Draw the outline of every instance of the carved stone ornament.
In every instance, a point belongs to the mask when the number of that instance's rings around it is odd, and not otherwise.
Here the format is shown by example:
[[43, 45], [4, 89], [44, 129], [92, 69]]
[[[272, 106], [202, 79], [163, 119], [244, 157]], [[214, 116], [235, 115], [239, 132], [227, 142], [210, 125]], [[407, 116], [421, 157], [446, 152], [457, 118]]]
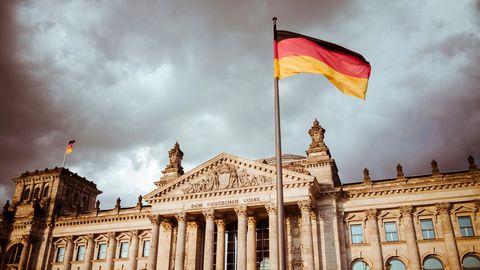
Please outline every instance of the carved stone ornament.
[[167, 230], [171, 230], [173, 228], [171, 220], [167, 219], [166, 219], [162, 221], [161, 225], [163, 228], [163, 229]]
[[220, 219], [216, 219], [215, 222], [218, 228], [219, 227], [225, 227], [226, 224], [224, 219], [222, 218]]
[[397, 164], [396, 168], [397, 174], [397, 178], [402, 178], [404, 177], [403, 168], [400, 164]]
[[187, 222], [187, 226], [188, 228], [192, 228], [193, 229], [198, 228], [199, 225], [197, 221], [195, 220], [196, 221], [191, 221]]
[[139, 238], [139, 234], [138, 230], [133, 230], [128, 233], [131, 235], [132, 239], [137, 239]]
[[247, 220], [247, 224], [251, 226], [255, 226], [256, 225], [256, 221], [257, 221], [256, 217], [252, 216], [249, 216]]
[[237, 217], [241, 217], [241, 216], [245, 217], [247, 214], [247, 207], [245, 206], [238, 206], [234, 208], [235, 211], [237, 215]]
[[161, 216], [157, 215], [150, 215], [149, 218], [152, 224], [154, 224], [159, 225], [161, 222], [162, 221]]
[[93, 240], [94, 238], [94, 234], [88, 234], [84, 237], [86, 237], [87, 241]]
[[303, 212], [310, 212], [312, 207], [311, 206], [311, 200], [307, 199], [309, 200], [305, 200], [299, 201], [297, 203], [302, 213]]
[[371, 181], [371, 179], [369, 175], [369, 171], [366, 167], [363, 171], [364, 177], [364, 179], [363, 179], [365, 183], [370, 183]]
[[277, 214], [277, 206], [274, 204], [266, 204], [265, 207], [268, 214], [268, 215]]
[[325, 129], [322, 128], [319, 123], [317, 119], [315, 119], [312, 126], [309, 130], [308, 132], [311, 138], [311, 140], [310, 149], [325, 146], [324, 141], [324, 137]]
[[115, 232], [108, 232], [107, 234], [107, 238], [110, 240], [112, 240], [116, 239], [116, 236]]
[[182, 189], [184, 194], [213, 191], [218, 190], [239, 188], [244, 187], [259, 186], [272, 183], [272, 178], [261, 175], [257, 176], [249, 175], [245, 169], [239, 169], [233, 165], [227, 164], [219, 164], [211, 170], [198, 181], [190, 184], [186, 187]]
[[169, 154], [169, 163], [166, 167], [164, 171], [161, 172], [165, 174], [174, 172], [179, 175], [183, 175], [184, 171], [183, 172], [183, 167], [181, 166], [181, 162], [183, 158], [183, 153], [180, 148], [178, 141], [177, 141], [172, 149], [168, 152]]
[[439, 174], [440, 172], [438, 166], [438, 164], [436, 160], [432, 160], [431, 164], [432, 168], [432, 174]]
[[206, 220], [207, 219], [214, 219], [215, 213], [213, 209], [207, 209], [209, 210], [205, 210], [202, 212]]
[[413, 207], [409, 205], [410, 206], [400, 206], [399, 209], [400, 213], [402, 217], [408, 216], [412, 216], [413, 211]]
[[177, 213], [176, 212], [175, 217], [177, 220], [177, 222], [186, 222], [186, 213], [184, 212], [179, 212], [181, 213]]
[[475, 163], [475, 159], [470, 155], [467, 160], [469, 164], [469, 169], [472, 170], [476, 170], [477, 168], [476, 164]]
[[369, 220], [375, 220], [377, 218], [378, 210], [379, 209], [374, 208], [372, 209], [366, 209], [365, 211], [366, 219]]
[[438, 203], [436, 204], [437, 212], [441, 214], [448, 214], [450, 213], [451, 203], [447, 202], [442, 202], [444, 203]]

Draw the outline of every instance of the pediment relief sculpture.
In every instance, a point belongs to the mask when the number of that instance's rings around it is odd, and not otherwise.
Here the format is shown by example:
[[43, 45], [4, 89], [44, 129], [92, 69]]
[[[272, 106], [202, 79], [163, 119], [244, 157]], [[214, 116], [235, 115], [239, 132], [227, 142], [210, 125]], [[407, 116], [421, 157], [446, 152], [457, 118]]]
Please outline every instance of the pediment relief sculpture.
[[227, 164], [223, 163], [218, 165], [210, 170], [197, 181], [188, 185], [184, 188], [182, 190], [184, 194], [196, 193], [213, 191], [217, 190], [232, 189], [246, 187], [260, 186], [272, 183], [272, 178], [262, 175], [252, 175], [248, 173], [246, 169], [237, 167], [231, 164]]

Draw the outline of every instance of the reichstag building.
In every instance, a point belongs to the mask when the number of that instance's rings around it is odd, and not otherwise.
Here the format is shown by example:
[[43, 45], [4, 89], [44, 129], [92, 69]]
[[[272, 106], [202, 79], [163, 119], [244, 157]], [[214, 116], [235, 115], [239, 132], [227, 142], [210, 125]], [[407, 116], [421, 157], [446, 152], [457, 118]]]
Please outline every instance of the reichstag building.
[[[24, 173], [14, 179], [15, 189], [12, 200], [5, 205], [0, 219], [0, 269], [95, 270], [156, 270], [211, 269], [230, 270], [277, 269], [278, 245], [277, 210], [275, 200], [275, 158], [251, 160], [224, 153], [218, 155], [185, 173], [181, 164], [183, 154], [177, 142], [169, 152], [169, 162], [158, 181], [154, 190], [140, 198], [135, 206], [123, 207], [119, 198], [114, 209], [102, 209], [96, 198], [101, 192], [94, 183], [65, 168], [56, 168]], [[288, 269], [357, 270], [375, 270], [432, 269], [465, 270], [480, 269], [480, 173], [472, 157], [468, 157], [463, 168], [454, 172], [442, 172], [435, 161], [431, 161], [431, 174], [412, 176], [404, 175], [401, 165], [397, 165], [396, 177], [391, 179], [370, 179], [368, 168], [364, 170], [363, 180], [356, 183], [342, 183], [337, 173], [337, 166], [324, 142], [324, 130], [316, 120], [308, 131], [311, 141], [305, 155], [284, 155], [283, 176], [285, 202], [286, 254]]]

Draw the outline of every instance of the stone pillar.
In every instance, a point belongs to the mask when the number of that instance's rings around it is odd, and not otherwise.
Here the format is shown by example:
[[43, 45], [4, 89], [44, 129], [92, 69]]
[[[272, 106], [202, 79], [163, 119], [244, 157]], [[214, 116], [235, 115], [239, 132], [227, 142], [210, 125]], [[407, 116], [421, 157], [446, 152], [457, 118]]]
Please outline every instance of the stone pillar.
[[252, 216], [249, 216], [247, 222], [248, 226], [247, 231], [247, 269], [250, 270], [256, 270], [256, 218]]
[[404, 228], [404, 232], [407, 246], [408, 254], [410, 265], [410, 269], [415, 270], [421, 270], [421, 265], [418, 246], [416, 240], [416, 234], [414, 226], [413, 217], [412, 219], [413, 207], [411, 206], [401, 206], [399, 208], [402, 219], [402, 223]]
[[[28, 263], [30, 247], [31, 243], [30, 239], [28, 235], [24, 235], [21, 240], [23, 247], [19, 263], [18, 269], [21, 270], [26, 270], [27, 268], [27, 263]], [[74, 243], [70, 241], [70, 242], [67, 243], [71, 246]]]
[[383, 269], [383, 258], [382, 251], [380, 243], [379, 233], [377, 223], [377, 217], [378, 209], [366, 209], [365, 212], [367, 221], [366, 222], [366, 227], [367, 233], [366, 231], [367, 240], [370, 245], [370, 255], [372, 259], [373, 264], [376, 269]]
[[[286, 268], [290, 270], [291, 269], [293, 269], [293, 261], [292, 254], [293, 254], [292, 250], [293, 240], [292, 229], [292, 225], [294, 217], [292, 216], [286, 216], [285, 231], [286, 229], [286, 253], [287, 251], [286, 258]], [[278, 262], [278, 256], [277, 258], [277, 264]], [[278, 245], [278, 241], [277, 239], [277, 243]], [[270, 269], [275, 269], [273, 268], [272, 268]], [[278, 246], [277, 249], [278, 251]]]
[[157, 258], [158, 249], [159, 227], [161, 221], [161, 217], [157, 215], [151, 215], [153, 216], [149, 216], [149, 218], [151, 222], [151, 234], [150, 247], [148, 259], [147, 264], [147, 269], [150, 270], [156, 270]]
[[115, 234], [115, 232], [112, 232], [108, 233], [108, 240], [109, 238], [108, 245], [106, 259], [106, 270], [113, 270], [114, 268], [114, 261], [116, 249], [117, 242]]
[[139, 245], [139, 238], [138, 231], [136, 230], [130, 232], [131, 238], [131, 243], [129, 253], [129, 261], [130, 269], [132, 270], [136, 270], [137, 268], [137, 260]]
[[237, 269], [240, 270], [246, 270], [247, 263], [246, 252], [246, 240], [247, 234], [246, 229], [246, 217], [247, 207], [245, 206], [238, 206], [234, 208], [237, 215], [238, 223], [238, 242], [237, 265]]
[[158, 242], [158, 247], [157, 265], [156, 270], [166, 270], [170, 269], [170, 259], [172, 248], [172, 238], [173, 228], [171, 220], [166, 219], [161, 222], [160, 234]]
[[270, 265], [270, 269], [278, 269], [278, 233], [277, 212], [277, 208], [275, 204], [267, 204], [265, 207], [267, 211], [269, 220], [269, 253]]
[[[201, 267], [199, 257], [201, 254], [201, 252], [197, 252], [204, 247], [199, 246], [200, 232], [199, 227], [200, 229], [200, 223], [196, 220], [191, 220], [187, 222], [186, 238], [185, 242], [186, 246], [185, 248], [184, 263], [184, 269], [197, 269]], [[213, 251], [211, 255], [213, 256]]]
[[304, 265], [303, 269], [310, 270], [314, 270], [314, 264], [313, 241], [312, 237], [311, 216], [311, 200], [305, 200], [297, 202], [301, 212], [302, 222], [302, 228], [301, 232], [302, 242], [302, 254]]
[[85, 256], [84, 263], [84, 269], [91, 269], [94, 252], [95, 245], [94, 240], [94, 235], [92, 234], [90, 234], [86, 236], [87, 240], [87, 243]]
[[450, 211], [451, 205], [448, 201], [444, 203], [440, 203], [436, 204], [437, 211], [439, 214], [439, 218], [441, 222], [443, 231], [443, 235], [445, 243], [447, 256], [450, 262], [450, 268], [448, 269], [455, 270], [459, 270], [461, 269], [459, 257], [457, 244], [455, 240], [455, 237], [450, 217]]
[[224, 270], [225, 256], [225, 220], [223, 219], [217, 219], [215, 222], [217, 226], [217, 236], [216, 257], [216, 270]]
[[319, 250], [319, 243], [318, 239], [319, 239], [318, 229], [318, 225], [317, 220], [318, 220], [317, 215], [315, 211], [311, 211], [312, 228], [313, 248], [314, 259], [314, 263], [315, 269], [320, 269]]
[[208, 210], [203, 211], [203, 214], [205, 218], [205, 235], [204, 256], [204, 260], [203, 269], [206, 270], [212, 270], [213, 268], [213, 261], [214, 243], [213, 245], [214, 239], [214, 232], [215, 228], [214, 213], [214, 209], [210, 209]]
[[176, 247], [175, 262], [174, 269], [177, 270], [183, 270], [184, 268], [185, 243], [186, 237], [186, 214], [187, 213], [183, 212], [181, 213], [177, 213], [175, 216], [177, 220], [178, 226]]
[[[64, 257], [63, 268], [65, 270], [70, 270], [71, 268], [71, 263], [73, 255], [74, 249], [74, 245], [73, 238], [70, 236], [66, 238], [67, 245]], [[19, 269], [21, 269], [20, 266]], [[22, 254], [23, 256], [23, 251]]]

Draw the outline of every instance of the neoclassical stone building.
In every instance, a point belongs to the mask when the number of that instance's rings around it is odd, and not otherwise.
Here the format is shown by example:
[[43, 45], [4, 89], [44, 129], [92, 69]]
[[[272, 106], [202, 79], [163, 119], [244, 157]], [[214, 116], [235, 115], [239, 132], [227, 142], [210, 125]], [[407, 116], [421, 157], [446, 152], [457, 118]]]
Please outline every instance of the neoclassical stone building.
[[[184, 174], [181, 164], [183, 154], [177, 142], [169, 154], [170, 161], [153, 191], [140, 198], [135, 207], [122, 207], [119, 199], [114, 209], [102, 209], [96, 198], [100, 192], [94, 183], [64, 168], [57, 168], [25, 173], [13, 180], [16, 186], [12, 201], [5, 205], [1, 218], [0, 247], [0, 269], [96, 270], [149, 269], [277, 269], [277, 212], [275, 201], [275, 159], [250, 160], [222, 153]], [[398, 164], [396, 178], [373, 180], [365, 168], [363, 181], [356, 183], [341, 183], [335, 162], [323, 140], [325, 130], [315, 121], [309, 132], [311, 142], [305, 156], [285, 155], [283, 165], [288, 269], [342, 269], [415, 269], [480, 269], [480, 173], [472, 157], [468, 157], [468, 169], [454, 172], [440, 172], [436, 162], [432, 161], [432, 174], [406, 177]]]

